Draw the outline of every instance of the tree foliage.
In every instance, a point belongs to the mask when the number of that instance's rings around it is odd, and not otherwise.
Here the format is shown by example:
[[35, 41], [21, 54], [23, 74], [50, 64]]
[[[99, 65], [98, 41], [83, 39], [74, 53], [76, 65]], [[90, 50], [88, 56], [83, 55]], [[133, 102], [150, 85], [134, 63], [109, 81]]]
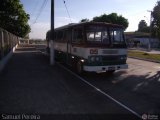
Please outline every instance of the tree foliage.
[[148, 27], [146, 21], [145, 20], [141, 20], [138, 25], [138, 32], [144, 32], [149, 33], [150, 31], [150, 27]]
[[127, 19], [120, 15], [117, 15], [117, 13], [113, 13], [109, 14], [108, 15], [106, 14], [102, 14], [104, 15], [94, 17], [93, 20], [95, 22], [104, 22], [116, 24], [121, 25], [123, 25], [125, 29], [127, 28], [129, 24]]
[[30, 27], [27, 22], [28, 22], [29, 18], [29, 14], [26, 14], [23, 8], [23, 5], [19, 3], [21, 2], [18, 0], [1, 0], [0, 9], [0, 28], [1, 26], [4, 30], [5, 29], [10, 32], [21, 37], [25, 37], [25, 35], [27, 35], [30, 31]]
[[138, 25], [138, 31], [140, 31], [144, 28], [147, 27], [147, 24], [145, 20], [141, 20]]
[[160, 2], [159, 0], [153, 9], [152, 16], [153, 16], [153, 20], [152, 24], [153, 28], [154, 31], [153, 31], [155, 35], [156, 36], [160, 38]]

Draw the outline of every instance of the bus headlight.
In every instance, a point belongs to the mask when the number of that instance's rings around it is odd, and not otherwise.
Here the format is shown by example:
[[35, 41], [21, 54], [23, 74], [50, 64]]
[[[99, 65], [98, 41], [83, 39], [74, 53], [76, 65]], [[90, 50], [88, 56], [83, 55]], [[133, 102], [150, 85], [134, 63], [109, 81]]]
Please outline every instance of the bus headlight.
[[100, 61], [100, 57], [96, 56], [98, 57], [95, 57], [96, 62], [97, 61]]
[[101, 57], [99, 56], [91, 56], [90, 59], [91, 62], [100, 62], [101, 61]]
[[95, 61], [95, 57], [93, 55], [91, 58], [90, 56], [90, 59], [93, 63]]
[[121, 55], [120, 59], [123, 60], [123, 57]]

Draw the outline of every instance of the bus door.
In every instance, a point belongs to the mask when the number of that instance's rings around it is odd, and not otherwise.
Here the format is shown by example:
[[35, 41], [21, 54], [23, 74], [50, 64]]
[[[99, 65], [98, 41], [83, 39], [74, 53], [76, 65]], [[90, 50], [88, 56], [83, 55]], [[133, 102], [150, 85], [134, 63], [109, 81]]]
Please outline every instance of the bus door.
[[68, 37], [67, 42], [67, 64], [70, 65], [71, 65], [72, 58], [71, 57], [71, 53], [72, 47], [71, 49], [72, 45], [72, 40], [73, 32], [72, 34], [73, 30], [71, 29], [67, 31], [67, 39]]

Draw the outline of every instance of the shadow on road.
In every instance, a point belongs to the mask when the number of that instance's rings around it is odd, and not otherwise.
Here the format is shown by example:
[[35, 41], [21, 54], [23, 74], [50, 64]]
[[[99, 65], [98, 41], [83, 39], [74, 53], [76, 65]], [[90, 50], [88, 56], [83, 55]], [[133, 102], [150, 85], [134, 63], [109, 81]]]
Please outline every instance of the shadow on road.
[[81, 76], [86, 80], [94, 85], [107, 93], [117, 99], [129, 106], [131, 106], [131, 108], [135, 108], [136, 111], [139, 111], [139, 113], [158, 113], [156, 114], [160, 113], [160, 88], [159, 90], [160, 84], [160, 71], [157, 71], [157, 73], [153, 75], [150, 75], [150, 73], [142, 75], [138, 75], [132, 74], [133, 73], [128, 74], [128, 71], [117, 71], [119, 72], [115, 72], [113, 75], [109, 75], [105, 73], [98, 74], [94, 73], [91, 73], [84, 76]]

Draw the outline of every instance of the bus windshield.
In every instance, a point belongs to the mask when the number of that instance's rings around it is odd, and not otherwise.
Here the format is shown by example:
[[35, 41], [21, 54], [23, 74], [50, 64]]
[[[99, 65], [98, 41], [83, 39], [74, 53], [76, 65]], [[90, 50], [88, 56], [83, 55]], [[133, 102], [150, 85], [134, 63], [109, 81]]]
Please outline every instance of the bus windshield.
[[119, 28], [110, 28], [109, 31], [110, 36], [112, 44], [125, 44], [124, 38], [123, 35], [123, 30]]
[[87, 42], [91, 43], [100, 44], [125, 44], [125, 41], [123, 35], [123, 29], [121, 28], [105, 27], [103, 26], [89, 26], [86, 32], [87, 36]]

